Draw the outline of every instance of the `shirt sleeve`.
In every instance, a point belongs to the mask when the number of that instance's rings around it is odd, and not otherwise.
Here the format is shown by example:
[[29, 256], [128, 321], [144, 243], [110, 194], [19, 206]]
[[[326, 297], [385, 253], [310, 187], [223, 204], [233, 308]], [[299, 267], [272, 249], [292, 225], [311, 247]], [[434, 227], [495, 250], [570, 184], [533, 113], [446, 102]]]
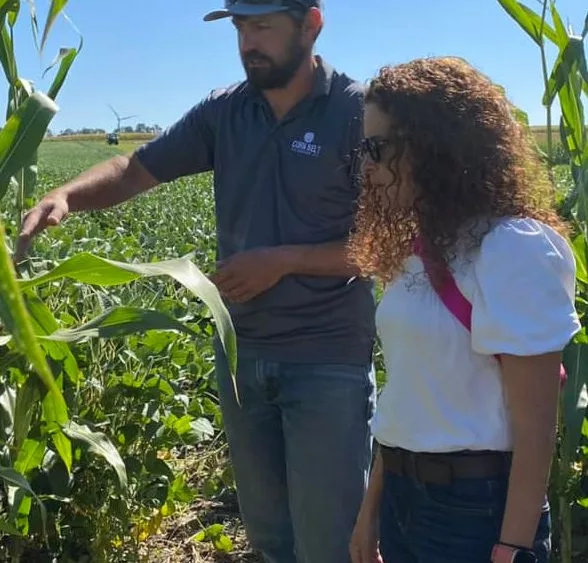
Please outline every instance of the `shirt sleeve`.
[[212, 170], [214, 165], [215, 125], [218, 99], [213, 91], [208, 96], [190, 109], [183, 116], [160, 135], [137, 149], [136, 154], [143, 166], [161, 183], [172, 181], [181, 177]]
[[552, 229], [536, 220], [526, 219], [512, 219], [499, 224], [484, 237], [474, 268], [476, 284], [472, 301], [472, 345], [475, 352], [490, 355], [504, 353], [523, 356], [539, 354], [562, 350], [581, 327], [575, 308], [575, 281], [576, 267], [573, 254], [566, 240]]

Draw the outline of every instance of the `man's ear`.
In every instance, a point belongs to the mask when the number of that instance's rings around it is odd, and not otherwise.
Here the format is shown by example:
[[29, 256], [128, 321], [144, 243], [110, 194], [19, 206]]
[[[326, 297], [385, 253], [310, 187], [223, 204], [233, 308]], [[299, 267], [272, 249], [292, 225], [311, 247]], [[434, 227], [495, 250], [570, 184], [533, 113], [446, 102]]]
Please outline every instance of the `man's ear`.
[[311, 7], [308, 11], [305, 17], [303, 25], [303, 31], [308, 40], [314, 43], [317, 39], [321, 32], [324, 24], [323, 17], [321, 10], [315, 7]]

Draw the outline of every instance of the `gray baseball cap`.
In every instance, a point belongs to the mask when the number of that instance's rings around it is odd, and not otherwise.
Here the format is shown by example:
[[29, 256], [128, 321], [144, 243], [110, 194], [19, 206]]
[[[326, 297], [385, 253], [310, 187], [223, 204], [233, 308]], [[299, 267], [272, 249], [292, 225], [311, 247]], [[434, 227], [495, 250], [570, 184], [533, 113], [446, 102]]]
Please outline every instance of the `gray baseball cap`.
[[280, 12], [299, 10], [305, 11], [313, 7], [321, 8], [321, 0], [225, 0], [225, 8], [208, 13], [204, 17], [204, 21], [212, 21], [228, 17], [237, 16], [257, 16]]

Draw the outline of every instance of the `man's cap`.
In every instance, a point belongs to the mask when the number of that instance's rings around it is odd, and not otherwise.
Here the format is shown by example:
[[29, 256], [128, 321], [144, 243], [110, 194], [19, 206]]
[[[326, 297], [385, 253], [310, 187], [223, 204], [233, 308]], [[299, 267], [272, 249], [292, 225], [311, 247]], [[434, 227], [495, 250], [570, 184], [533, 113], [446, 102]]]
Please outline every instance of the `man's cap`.
[[225, 8], [208, 13], [204, 17], [204, 21], [212, 21], [228, 17], [237, 16], [258, 16], [281, 12], [292, 11], [296, 10], [305, 11], [314, 7], [321, 8], [321, 0], [225, 0]]

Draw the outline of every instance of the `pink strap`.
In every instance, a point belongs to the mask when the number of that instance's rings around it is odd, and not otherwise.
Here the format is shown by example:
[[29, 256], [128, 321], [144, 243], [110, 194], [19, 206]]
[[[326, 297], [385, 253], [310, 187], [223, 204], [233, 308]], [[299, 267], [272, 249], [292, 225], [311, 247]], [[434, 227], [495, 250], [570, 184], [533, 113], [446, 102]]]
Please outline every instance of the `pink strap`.
[[[431, 269], [430, 261], [425, 256], [421, 239], [418, 236], [415, 241], [414, 248], [415, 254], [421, 258], [426, 272], [432, 284], [440, 299], [446, 307], [467, 330], [471, 332], [472, 305], [463, 294], [460, 290], [454, 278], [448, 269], [445, 270], [445, 283], [440, 287], [432, 282]], [[562, 363], [560, 366], [560, 377], [562, 386], [567, 379], [567, 374]], [[500, 362], [500, 356], [495, 354], [495, 358]]]

